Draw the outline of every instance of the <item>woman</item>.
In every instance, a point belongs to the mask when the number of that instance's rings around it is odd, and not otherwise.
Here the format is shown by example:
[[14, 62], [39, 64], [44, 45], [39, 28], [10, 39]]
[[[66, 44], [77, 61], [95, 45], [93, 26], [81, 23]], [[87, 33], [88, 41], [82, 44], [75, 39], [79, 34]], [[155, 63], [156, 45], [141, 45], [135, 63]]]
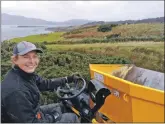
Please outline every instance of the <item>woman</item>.
[[42, 106], [41, 107], [39, 103], [40, 97], [40, 91], [52, 91], [58, 87], [59, 86], [64, 85], [67, 80], [67, 82], [71, 82], [77, 77], [74, 75], [66, 77], [51, 79], [44, 79], [39, 76], [35, 73], [35, 71], [38, 66], [39, 62], [39, 58], [37, 54], [38, 53], [42, 53], [42, 50], [37, 48], [36, 47], [35, 45], [31, 43], [26, 41], [22, 41], [15, 46], [13, 50], [13, 55], [11, 58], [13, 65], [12, 69], [8, 72], [1, 84], [1, 118], [3, 122], [28, 123], [49, 123], [58, 122], [62, 123], [71, 122], [79, 122], [79, 121], [76, 115], [72, 113], [63, 113], [64, 111], [64, 106], [61, 104], [51, 104]]

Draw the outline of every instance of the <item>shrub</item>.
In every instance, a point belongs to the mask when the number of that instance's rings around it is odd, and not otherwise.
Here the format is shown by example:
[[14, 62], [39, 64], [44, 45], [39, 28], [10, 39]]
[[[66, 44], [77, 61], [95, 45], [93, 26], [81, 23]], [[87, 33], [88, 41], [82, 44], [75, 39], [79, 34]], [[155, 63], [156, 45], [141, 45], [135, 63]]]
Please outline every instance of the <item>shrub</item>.
[[116, 24], [104, 24], [106, 25], [101, 25], [96, 29], [100, 32], [107, 32], [112, 30], [112, 26], [113, 27], [119, 26]]

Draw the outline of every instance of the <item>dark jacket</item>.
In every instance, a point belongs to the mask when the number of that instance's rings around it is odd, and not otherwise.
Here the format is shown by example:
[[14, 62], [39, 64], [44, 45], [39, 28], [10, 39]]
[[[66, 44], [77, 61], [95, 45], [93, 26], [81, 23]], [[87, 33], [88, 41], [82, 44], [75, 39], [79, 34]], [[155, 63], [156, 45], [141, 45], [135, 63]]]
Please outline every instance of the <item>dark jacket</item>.
[[[38, 76], [37, 74], [33, 73], [30, 74], [25, 72], [18, 67], [16, 66], [10, 70], [5, 77], [1, 84], [1, 119], [8, 120], [7, 122], [11, 122], [20, 123], [18, 122], [25, 123], [23, 122], [30, 123], [34, 123], [32, 122], [41, 123], [41, 122], [48, 123], [53, 121], [47, 113], [46, 115], [40, 111], [40, 107], [39, 103], [40, 97], [40, 91], [52, 91], [65, 82], [65, 78], [57, 78], [53, 80], [49, 79], [44, 79]], [[39, 118], [38, 115], [42, 115]]]

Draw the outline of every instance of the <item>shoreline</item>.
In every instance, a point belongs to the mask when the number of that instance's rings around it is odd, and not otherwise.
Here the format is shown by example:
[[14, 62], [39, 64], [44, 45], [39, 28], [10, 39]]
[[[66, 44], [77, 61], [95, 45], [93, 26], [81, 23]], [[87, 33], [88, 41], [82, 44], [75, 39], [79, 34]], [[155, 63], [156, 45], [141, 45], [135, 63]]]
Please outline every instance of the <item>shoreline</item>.
[[[1, 42], [5, 41], [6, 40], [10, 40], [16, 38], [25, 37], [33, 35], [48, 34], [54, 32], [66, 32], [71, 30], [74, 29], [79, 28], [76, 26], [59, 26], [55, 27], [54, 25], [4, 25], [5, 27], [3, 28], [2, 26], [1, 31], [2, 31], [1, 34]], [[13, 33], [14, 31], [14, 35]]]
[[24, 28], [37, 27], [47, 27], [45, 26], [28, 26], [24, 25], [26, 26], [22, 25], [18, 25], [20, 26], [17, 26], [17, 28]]
[[[52, 31], [48, 31], [50, 32], [38, 33], [40, 34], [36, 33], [38, 34], [33, 34], [21, 36], [14, 37], [2, 40], [1, 39], [1, 43], [5, 41], [7, 41], [17, 38], [21, 38], [35, 35], [39, 35], [52, 33]], [[2, 38], [2, 33], [1, 36]]]

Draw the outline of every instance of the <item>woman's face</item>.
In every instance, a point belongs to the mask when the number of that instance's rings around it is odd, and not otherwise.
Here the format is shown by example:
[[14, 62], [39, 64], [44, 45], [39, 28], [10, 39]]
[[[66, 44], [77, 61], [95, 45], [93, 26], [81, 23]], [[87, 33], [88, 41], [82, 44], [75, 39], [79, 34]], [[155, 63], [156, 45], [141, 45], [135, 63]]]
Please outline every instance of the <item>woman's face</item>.
[[33, 51], [29, 52], [27, 54], [23, 55], [18, 55], [18, 57], [13, 60], [13, 63], [18, 66], [20, 67], [18, 68], [20, 68], [24, 71], [28, 73], [33, 73], [38, 66], [39, 62], [39, 58], [36, 52], [37, 51]]

